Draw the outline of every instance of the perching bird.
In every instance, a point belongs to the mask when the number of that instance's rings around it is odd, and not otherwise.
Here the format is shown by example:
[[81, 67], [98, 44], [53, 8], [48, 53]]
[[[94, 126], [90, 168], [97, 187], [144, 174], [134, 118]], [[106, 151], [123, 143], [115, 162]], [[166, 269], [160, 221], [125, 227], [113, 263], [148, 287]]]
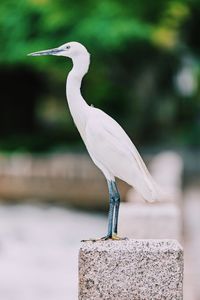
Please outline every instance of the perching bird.
[[63, 56], [71, 58], [73, 62], [73, 67], [67, 77], [66, 90], [67, 99], [70, 111], [75, 124], [80, 134], [93, 161], [96, 165], [103, 173], [107, 181], [110, 199], [109, 204], [108, 231], [106, 236], [100, 240], [115, 239], [121, 239], [117, 236], [118, 222], [118, 217], [120, 201], [120, 197], [115, 180], [115, 176], [119, 178], [135, 188], [143, 197], [147, 202], [152, 202], [160, 199], [160, 191], [146, 167], [140, 155], [131, 140], [119, 124], [108, 115], [101, 110], [92, 106], [89, 106], [83, 98], [80, 91], [82, 79], [88, 71], [90, 60], [90, 55], [85, 47], [81, 44], [77, 42], [69, 42], [57, 48], [37, 52], [28, 54], [32, 56], [50, 55]]

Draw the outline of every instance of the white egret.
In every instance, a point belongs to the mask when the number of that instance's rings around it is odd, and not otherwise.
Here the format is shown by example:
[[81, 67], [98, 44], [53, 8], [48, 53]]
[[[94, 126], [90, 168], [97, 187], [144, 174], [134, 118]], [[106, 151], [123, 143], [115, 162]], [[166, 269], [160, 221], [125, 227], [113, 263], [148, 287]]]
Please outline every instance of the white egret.
[[77, 42], [69, 42], [56, 48], [32, 53], [28, 55], [34, 56], [49, 55], [63, 56], [71, 58], [73, 62], [73, 67], [67, 77], [66, 90], [66, 94], [69, 107], [72, 117], [91, 157], [96, 166], [102, 171], [107, 181], [110, 201], [109, 204], [108, 229], [107, 235], [101, 240], [112, 239], [120, 239], [117, 235], [118, 220], [118, 216], [120, 201], [120, 196], [115, 181], [115, 177], [119, 178], [135, 188], [143, 197], [147, 201], [152, 202], [160, 198], [160, 192], [144, 163], [136, 148], [121, 126], [113, 119], [101, 110], [92, 106], [89, 106], [83, 98], [80, 89], [83, 76], [88, 72], [90, 61], [90, 55], [85, 47], [81, 44]]

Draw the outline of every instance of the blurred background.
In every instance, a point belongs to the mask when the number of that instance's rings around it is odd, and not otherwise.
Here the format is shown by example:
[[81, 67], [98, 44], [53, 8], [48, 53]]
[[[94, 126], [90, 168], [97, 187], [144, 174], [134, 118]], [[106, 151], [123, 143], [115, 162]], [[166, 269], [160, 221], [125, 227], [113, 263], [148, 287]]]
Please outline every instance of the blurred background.
[[[80, 240], [89, 237], [104, 235], [106, 230], [106, 212], [108, 207], [106, 182], [98, 169], [94, 167], [87, 154], [84, 146], [70, 116], [65, 97], [65, 82], [67, 74], [72, 66], [71, 61], [60, 57], [27, 57], [28, 53], [55, 47], [69, 41], [78, 41], [84, 44], [91, 54], [91, 65], [88, 73], [83, 82], [82, 92], [88, 103], [104, 110], [118, 121], [130, 136], [148, 164], [162, 151], [173, 151], [179, 155], [184, 165], [184, 171], [181, 178], [183, 193], [181, 201], [183, 214], [183, 234], [188, 261], [187, 292], [190, 300], [200, 300], [200, 288], [197, 283], [200, 278], [200, 260], [196, 254], [200, 249], [200, 240], [197, 233], [200, 225], [200, 189], [198, 185], [200, 177], [200, 36], [200, 6], [198, 0], [134, 1], [110, 0], [93, 1], [45, 0], [0, 0], [0, 71], [1, 93], [0, 124], [0, 298], [4, 300], [44, 299], [77, 299], [77, 256]], [[119, 182], [122, 199], [126, 200], [129, 187], [123, 183]]]

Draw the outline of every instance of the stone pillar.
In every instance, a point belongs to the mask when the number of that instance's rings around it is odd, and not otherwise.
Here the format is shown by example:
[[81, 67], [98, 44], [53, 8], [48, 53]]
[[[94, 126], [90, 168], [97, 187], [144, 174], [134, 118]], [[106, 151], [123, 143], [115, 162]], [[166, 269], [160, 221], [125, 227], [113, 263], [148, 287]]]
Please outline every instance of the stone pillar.
[[169, 300], [183, 300], [183, 250], [177, 241], [173, 240], [127, 240], [117, 241], [107, 240], [109, 241], [87, 242], [83, 242], [79, 254], [79, 300], [98, 300], [102, 299], [107, 300]]

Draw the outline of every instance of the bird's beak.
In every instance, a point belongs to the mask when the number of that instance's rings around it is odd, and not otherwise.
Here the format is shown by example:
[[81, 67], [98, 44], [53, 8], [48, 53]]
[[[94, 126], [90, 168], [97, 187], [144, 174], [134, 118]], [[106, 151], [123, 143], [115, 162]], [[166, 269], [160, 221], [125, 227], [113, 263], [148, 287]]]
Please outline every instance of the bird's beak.
[[28, 54], [28, 56], [35, 56], [50, 55], [59, 55], [59, 53], [64, 49], [59, 48], [55, 48], [53, 49], [45, 50], [32, 53]]

